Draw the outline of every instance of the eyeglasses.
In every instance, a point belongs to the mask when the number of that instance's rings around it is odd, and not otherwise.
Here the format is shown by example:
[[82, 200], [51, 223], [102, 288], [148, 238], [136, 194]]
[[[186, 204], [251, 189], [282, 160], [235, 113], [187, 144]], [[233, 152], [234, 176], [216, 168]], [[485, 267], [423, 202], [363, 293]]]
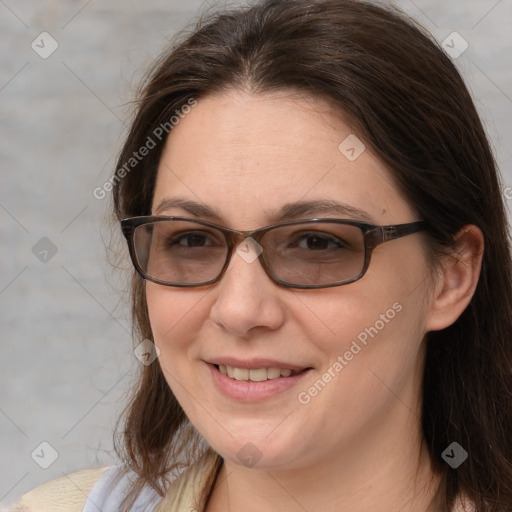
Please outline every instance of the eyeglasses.
[[122, 231], [127, 240], [132, 261], [137, 272], [145, 279], [167, 286], [186, 287], [202, 286], [212, 284], [219, 280], [227, 269], [234, 250], [248, 262], [258, 259], [268, 276], [276, 283], [285, 287], [305, 289], [331, 287], [351, 283], [362, 278], [368, 269], [372, 252], [377, 245], [424, 230], [428, 223], [421, 221], [396, 225], [378, 226], [363, 222], [326, 218], [282, 222], [251, 231], [237, 231], [205, 221], [176, 216], [141, 216], [121, 220]]

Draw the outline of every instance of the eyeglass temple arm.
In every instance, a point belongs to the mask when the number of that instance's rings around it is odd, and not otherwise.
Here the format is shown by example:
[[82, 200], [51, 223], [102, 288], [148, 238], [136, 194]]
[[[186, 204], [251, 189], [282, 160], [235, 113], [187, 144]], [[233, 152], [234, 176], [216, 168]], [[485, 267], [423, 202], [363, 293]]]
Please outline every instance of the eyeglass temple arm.
[[381, 240], [384, 242], [392, 240], [418, 232], [422, 230], [426, 229], [427, 223], [426, 221], [418, 221], [410, 223], [397, 225], [387, 226], [382, 226], [377, 229], [380, 231]]

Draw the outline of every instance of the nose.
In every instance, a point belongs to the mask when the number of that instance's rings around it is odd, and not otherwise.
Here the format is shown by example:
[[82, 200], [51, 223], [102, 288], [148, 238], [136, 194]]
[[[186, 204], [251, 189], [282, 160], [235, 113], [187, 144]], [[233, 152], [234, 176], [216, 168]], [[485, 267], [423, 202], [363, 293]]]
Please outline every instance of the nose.
[[256, 330], [276, 330], [283, 324], [285, 317], [285, 306], [281, 298], [282, 293], [286, 291], [273, 282], [266, 273], [260, 263], [258, 256], [261, 249], [252, 239], [246, 239], [239, 244], [234, 251], [227, 269], [225, 273], [217, 283], [215, 291], [216, 297], [210, 313], [213, 322], [234, 336], [242, 338], [250, 337]]

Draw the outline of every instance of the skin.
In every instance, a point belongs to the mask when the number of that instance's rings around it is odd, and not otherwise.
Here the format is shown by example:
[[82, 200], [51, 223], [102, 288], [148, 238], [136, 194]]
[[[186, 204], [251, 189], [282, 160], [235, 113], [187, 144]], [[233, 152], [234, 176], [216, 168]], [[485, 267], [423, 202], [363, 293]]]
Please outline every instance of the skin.
[[[376, 247], [368, 272], [361, 280], [345, 286], [312, 290], [287, 289], [274, 284], [257, 261], [249, 264], [235, 254], [223, 279], [208, 287], [181, 289], [147, 282], [146, 291], [151, 324], [165, 378], [192, 423], [225, 461], [206, 510], [210, 512], [231, 510], [296, 512], [307, 510], [358, 512], [373, 510], [412, 512], [436, 510], [437, 479], [433, 474], [420, 429], [421, 380], [425, 353], [425, 333], [452, 324], [469, 303], [477, 282], [483, 243], [479, 229], [469, 225], [457, 238], [457, 259], [445, 258], [439, 272], [431, 272], [421, 234], [414, 234]], [[152, 214], [194, 216], [180, 208], [157, 210], [162, 200], [179, 197], [205, 204], [219, 212], [223, 226], [249, 231], [279, 221], [275, 214], [286, 203], [302, 200], [334, 199], [366, 211], [375, 225], [401, 224], [418, 220], [395, 185], [387, 168], [367, 149], [354, 161], [349, 161], [337, 147], [352, 131], [349, 124], [334, 116], [328, 103], [289, 92], [259, 95], [235, 90], [206, 97], [175, 127], [169, 137], [159, 165]], [[218, 356], [232, 356], [242, 359], [269, 357], [313, 368], [300, 385], [262, 402], [239, 403], [216, 390], [206, 362]], [[349, 347], [358, 334], [378, 320], [396, 302], [403, 309], [307, 404], [300, 403], [296, 396], [311, 387]], [[256, 446], [263, 456], [254, 467], [245, 467], [236, 455], [247, 442]], [[334, 216], [312, 214], [301, 218]], [[343, 218], [363, 219], [345, 214]]]

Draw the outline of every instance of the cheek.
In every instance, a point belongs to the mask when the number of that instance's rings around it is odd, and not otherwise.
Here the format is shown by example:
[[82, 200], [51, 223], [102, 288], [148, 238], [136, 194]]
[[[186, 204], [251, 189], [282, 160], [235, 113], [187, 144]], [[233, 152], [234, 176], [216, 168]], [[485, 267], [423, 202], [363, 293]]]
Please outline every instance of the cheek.
[[[385, 293], [381, 295], [374, 294], [361, 300], [353, 296], [348, 296], [329, 301], [305, 301], [305, 307], [300, 315], [296, 313], [296, 318], [301, 318], [301, 330], [304, 335], [323, 357], [321, 370], [332, 374], [343, 374], [351, 380], [358, 379], [371, 368], [381, 369], [389, 375], [401, 371], [400, 366], [408, 367], [408, 360], [413, 359], [419, 348], [423, 335], [422, 328], [424, 315], [418, 310], [417, 299], [413, 294], [408, 296], [398, 293], [393, 294]], [[324, 375], [328, 381], [330, 376]], [[316, 310], [316, 314], [311, 313]]]
[[[397, 338], [395, 342], [389, 340], [387, 349], [400, 344], [400, 338], [419, 338], [423, 327], [426, 310], [421, 305], [424, 301], [424, 289], [413, 280], [406, 277], [398, 278], [380, 276], [378, 280], [368, 274], [362, 281], [337, 289], [325, 290], [321, 293], [301, 296], [299, 305], [295, 309], [293, 316], [300, 326], [307, 339], [332, 358], [334, 354], [341, 355], [353, 346], [353, 342], [357, 342], [362, 348], [367, 348], [373, 340]], [[357, 352], [357, 345], [352, 351]], [[375, 282], [380, 283], [376, 287]]]
[[[325, 355], [325, 362], [315, 378], [300, 390], [297, 399], [311, 415], [320, 418], [325, 425], [337, 425], [337, 435], [344, 439], [364, 429], [365, 425], [378, 424], [389, 411], [415, 410], [418, 402], [417, 391], [423, 363], [421, 345], [423, 334], [419, 325], [418, 311], [413, 298], [409, 297], [392, 303], [368, 302], [365, 308], [356, 308], [342, 320], [333, 321], [331, 325], [336, 334], [319, 342], [321, 338], [317, 336], [315, 343]], [[324, 436], [330, 438], [327, 431]]]
[[[406, 381], [413, 382], [420, 373], [422, 361], [422, 341], [424, 337], [428, 303], [427, 296], [428, 271], [421, 257], [411, 253], [409, 258], [402, 260], [402, 267], [395, 261], [386, 261], [387, 272], [382, 272], [376, 259], [372, 272], [359, 282], [319, 294], [302, 296], [302, 312], [296, 311], [294, 317], [301, 322], [301, 330], [324, 356], [320, 381], [312, 390], [304, 390], [303, 403], [321, 393], [327, 401], [345, 402], [345, 406], [361, 415], [365, 412], [384, 404], [404, 387]], [[413, 402], [412, 388], [408, 391], [407, 402]]]
[[159, 285], [155, 283], [146, 282], [146, 295], [150, 322], [155, 344], [160, 350], [160, 363], [164, 371], [179, 367], [178, 357], [190, 357], [193, 346], [190, 342], [195, 339], [204, 320], [201, 316], [201, 302], [207, 292], [194, 290], [176, 289]]

